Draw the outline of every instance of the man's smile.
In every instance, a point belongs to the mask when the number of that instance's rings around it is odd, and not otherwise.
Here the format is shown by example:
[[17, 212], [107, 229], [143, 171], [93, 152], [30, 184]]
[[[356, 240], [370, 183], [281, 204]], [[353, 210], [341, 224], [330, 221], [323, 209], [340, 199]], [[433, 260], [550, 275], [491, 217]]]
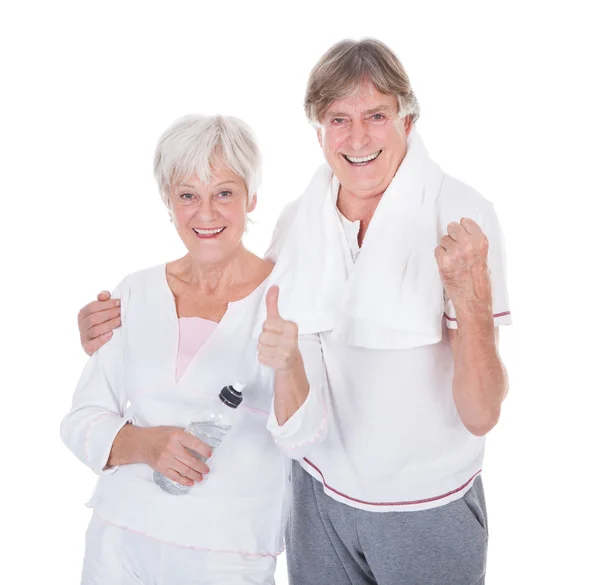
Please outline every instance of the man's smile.
[[348, 162], [354, 166], [363, 166], [375, 160], [380, 154], [383, 150], [379, 150], [369, 155], [362, 157], [354, 157], [349, 155], [343, 154], [342, 155]]

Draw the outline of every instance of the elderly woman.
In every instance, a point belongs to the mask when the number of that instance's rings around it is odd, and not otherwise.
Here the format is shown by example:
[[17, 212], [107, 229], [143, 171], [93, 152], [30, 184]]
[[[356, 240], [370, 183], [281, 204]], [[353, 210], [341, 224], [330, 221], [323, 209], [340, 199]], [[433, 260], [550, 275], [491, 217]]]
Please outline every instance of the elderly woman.
[[[282, 532], [286, 523], [290, 457], [297, 459], [324, 436], [323, 369], [318, 335], [298, 337], [296, 325], [278, 315], [278, 288], [268, 286], [272, 265], [249, 252], [242, 243], [248, 213], [255, 209], [260, 163], [259, 151], [248, 127], [236, 118], [189, 116], [176, 122], [160, 139], [155, 153], [155, 177], [176, 229], [188, 252], [183, 258], [127, 276], [112, 294], [121, 302], [122, 325], [87, 364], [76, 389], [72, 407], [62, 423], [61, 437], [74, 454], [101, 477], [89, 505], [95, 510], [87, 533], [82, 584], [272, 584], [276, 557], [282, 550]], [[239, 381], [245, 384], [237, 420], [213, 456], [210, 447], [183, 429], [200, 413], [211, 408], [221, 388]], [[177, 498], [161, 490], [152, 478], [155, 471], [191, 490]], [[206, 462], [192, 455], [191, 450], [203, 456]]]

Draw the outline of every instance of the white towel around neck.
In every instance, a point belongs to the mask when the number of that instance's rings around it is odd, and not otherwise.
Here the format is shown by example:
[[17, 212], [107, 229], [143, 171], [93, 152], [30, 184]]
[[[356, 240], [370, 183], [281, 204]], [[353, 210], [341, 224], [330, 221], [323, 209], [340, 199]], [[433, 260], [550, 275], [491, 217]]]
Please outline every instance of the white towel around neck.
[[278, 256], [270, 281], [281, 288], [279, 307], [282, 317], [297, 322], [300, 334], [331, 331], [335, 339], [353, 346], [377, 349], [403, 349], [437, 343], [442, 336], [443, 290], [433, 249], [439, 244], [436, 205], [443, 178], [442, 170], [429, 157], [422, 140], [413, 129], [409, 139], [407, 153], [395, 176], [382, 197], [368, 228], [356, 264], [352, 263], [332, 192], [338, 193], [339, 184], [327, 164], [319, 168], [298, 202], [298, 207]]

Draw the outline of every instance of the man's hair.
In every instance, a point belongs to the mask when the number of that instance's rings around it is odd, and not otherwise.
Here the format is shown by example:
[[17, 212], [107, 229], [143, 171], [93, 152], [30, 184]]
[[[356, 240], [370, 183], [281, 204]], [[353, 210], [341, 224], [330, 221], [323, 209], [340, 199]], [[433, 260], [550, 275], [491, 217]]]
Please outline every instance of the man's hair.
[[169, 208], [170, 185], [184, 182], [195, 174], [202, 182], [209, 183], [211, 178], [211, 166], [219, 162], [241, 177], [246, 184], [249, 202], [256, 192], [260, 182], [261, 155], [252, 131], [244, 122], [235, 117], [218, 115], [210, 116], [191, 114], [176, 120], [160, 137], [154, 154], [154, 172], [164, 204]]
[[333, 45], [321, 58], [312, 70], [308, 81], [304, 104], [305, 112], [312, 125], [319, 125], [325, 112], [334, 101], [350, 97], [364, 81], [370, 81], [380, 93], [387, 95], [396, 95], [398, 102], [398, 112], [401, 117], [411, 116], [413, 124], [419, 117], [419, 106], [408, 77], [404, 68], [396, 56], [387, 45], [376, 39], [367, 38], [359, 41], [344, 40]]

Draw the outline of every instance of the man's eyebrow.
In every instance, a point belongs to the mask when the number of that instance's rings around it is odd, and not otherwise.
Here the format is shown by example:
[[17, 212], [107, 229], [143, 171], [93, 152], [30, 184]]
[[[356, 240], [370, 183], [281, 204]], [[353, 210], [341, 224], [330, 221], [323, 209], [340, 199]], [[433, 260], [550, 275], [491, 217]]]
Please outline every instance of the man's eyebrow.
[[329, 117], [333, 118], [338, 117], [347, 117], [350, 115], [347, 113], [339, 111], [338, 111], [336, 112], [326, 112], [326, 116]]
[[[393, 110], [393, 108], [387, 105], [381, 105], [377, 106], [368, 110], [362, 112], [361, 115], [368, 115], [373, 114], [379, 112], [389, 112]], [[350, 113], [339, 111], [333, 112], [327, 112], [326, 116], [331, 118], [340, 117], [350, 117]]]
[[373, 113], [384, 112], [389, 112], [393, 110], [394, 109], [387, 105], [381, 105], [363, 112], [364, 115], [375, 114]]

